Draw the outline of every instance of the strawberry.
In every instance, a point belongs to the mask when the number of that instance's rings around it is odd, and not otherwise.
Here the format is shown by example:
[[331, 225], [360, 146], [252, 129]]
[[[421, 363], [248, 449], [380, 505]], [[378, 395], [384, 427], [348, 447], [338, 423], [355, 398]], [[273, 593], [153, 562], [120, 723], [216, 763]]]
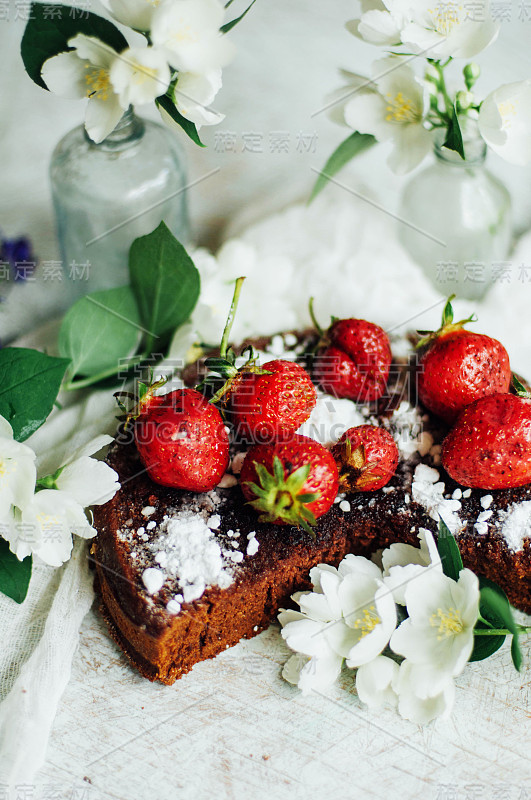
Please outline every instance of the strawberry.
[[140, 412], [136, 418], [134, 434], [140, 457], [153, 481], [166, 486], [198, 492], [205, 492], [214, 488], [220, 481], [227, 468], [229, 459], [229, 439], [220, 412], [198, 392], [192, 389], [183, 389], [161, 396], [146, 395], [140, 406]]
[[335, 396], [361, 402], [376, 400], [384, 393], [390, 369], [392, 357], [389, 340], [384, 330], [376, 324], [364, 320], [352, 318], [334, 321], [322, 339], [325, 346], [319, 350], [314, 365], [314, 375], [324, 391]]
[[486, 335], [470, 332], [462, 327], [474, 317], [454, 323], [451, 302], [453, 295], [448, 301], [444, 310], [441, 328], [420, 341], [419, 346], [428, 345], [420, 360], [420, 369], [418, 375], [418, 397], [424, 406], [450, 424], [456, 419], [463, 408], [481, 397], [510, 391], [511, 373], [508, 353], [500, 342]]
[[316, 519], [326, 513], [333, 503], [338, 491], [338, 474], [335, 462], [329, 451], [316, 441], [296, 433], [289, 442], [278, 442], [273, 445], [258, 444], [250, 448], [243, 463], [240, 475], [240, 483], [244, 494], [253, 508], [260, 512], [260, 521], [281, 525], [291, 525], [300, 526], [313, 535], [311, 527], [316, 524]]
[[479, 398], [463, 410], [455, 425], [443, 442], [442, 463], [449, 475], [460, 484], [470, 487], [485, 489], [504, 489], [521, 486], [531, 482], [531, 395], [519, 396], [508, 393], [499, 393]]
[[230, 406], [236, 434], [242, 438], [258, 442], [271, 443], [278, 439], [288, 440], [310, 415], [316, 403], [316, 391], [309, 375], [300, 364], [283, 360], [273, 360], [263, 365], [261, 374], [243, 370], [233, 385], [230, 394]]
[[337, 465], [339, 473], [339, 490], [347, 492], [362, 491], [376, 491], [387, 484], [396, 471], [399, 456], [398, 449], [393, 438], [389, 432], [383, 428], [370, 425], [362, 425], [348, 429], [331, 451]]

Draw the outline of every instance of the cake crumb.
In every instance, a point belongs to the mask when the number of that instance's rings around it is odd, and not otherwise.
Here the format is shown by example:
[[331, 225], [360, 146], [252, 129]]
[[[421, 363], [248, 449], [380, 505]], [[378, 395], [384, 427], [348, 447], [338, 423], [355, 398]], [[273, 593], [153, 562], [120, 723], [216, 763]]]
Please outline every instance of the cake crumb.
[[156, 527], [156, 523], [155, 521], [151, 521], [146, 525], [147, 530], [152, 530]]
[[141, 510], [141, 513], [144, 517], [148, 517], [155, 513], [155, 507], [151, 506], [146, 506]]
[[350, 502], [346, 500], [342, 500], [339, 504], [339, 508], [344, 512], [348, 512], [352, 509], [351, 508]]
[[489, 509], [493, 501], [493, 496], [489, 494], [480, 498], [480, 503], [483, 509]]
[[463, 497], [469, 499], [472, 493], [472, 490], [470, 488], [463, 491]]
[[222, 489], [232, 488], [237, 485], [238, 482], [236, 477], [228, 473], [225, 473], [216, 487]]

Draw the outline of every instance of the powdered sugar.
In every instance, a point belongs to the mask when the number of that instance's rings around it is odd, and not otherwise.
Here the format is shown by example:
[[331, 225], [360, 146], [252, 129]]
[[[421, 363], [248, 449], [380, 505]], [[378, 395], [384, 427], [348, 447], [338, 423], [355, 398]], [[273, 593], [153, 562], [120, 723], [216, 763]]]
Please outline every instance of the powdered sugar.
[[307, 421], [299, 428], [298, 433], [310, 437], [324, 445], [329, 445], [337, 442], [347, 429], [367, 423], [367, 419], [353, 402], [347, 399], [339, 399], [322, 392], [318, 392], [316, 405]]
[[412, 454], [418, 451], [422, 457], [429, 453], [434, 443], [433, 436], [428, 432], [423, 430], [423, 417], [417, 408], [413, 406], [407, 401], [402, 401], [397, 409], [394, 410], [392, 415], [389, 420], [388, 425], [390, 431], [394, 438], [401, 455], [405, 459], [409, 458]]
[[232, 582], [231, 570], [225, 567], [220, 545], [202, 516], [188, 511], [183, 511], [171, 516], [165, 517], [159, 528], [158, 536], [151, 541], [149, 547], [164, 574], [178, 579], [185, 603], [200, 598], [207, 586], [215, 585], [226, 589]]
[[524, 501], [512, 505], [507, 512], [503, 511], [499, 511], [499, 517], [502, 522], [501, 532], [505, 539], [510, 550], [514, 552], [521, 551], [523, 548], [525, 538], [531, 538], [531, 501]]
[[444, 497], [445, 489], [445, 483], [439, 480], [440, 475], [438, 471], [424, 464], [419, 464], [415, 470], [412, 486], [412, 495], [414, 500], [422, 506], [435, 521], [443, 520], [451, 532], [455, 534], [462, 529], [463, 523], [457, 513], [461, 508], [461, 502], [456, 499], [448, 499]]

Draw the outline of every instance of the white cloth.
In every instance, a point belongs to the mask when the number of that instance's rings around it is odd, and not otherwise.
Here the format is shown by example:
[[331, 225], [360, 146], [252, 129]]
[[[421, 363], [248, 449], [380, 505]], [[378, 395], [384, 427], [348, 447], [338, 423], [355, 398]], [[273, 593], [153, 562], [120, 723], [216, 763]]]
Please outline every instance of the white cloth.
[[29, 781], [44, 761], [47, 742], [59, 701], [70, 677], [72, 659], [78, 643], [80, 625], [93, 600], [92, 576], [87, 567], [87, 542], [77, 539], [71, 560], [59, 571], [44, 567], [35, 569], [29, 594], [25, 603], [19, 606], [5, 598], [0, 602], [0, 628], [8, 627], [9, 635], [4, 639], [0, 662], [0, 690], [3, 699], [21, 660], [28, 656], [7, 696], [0, 705], [0, 784], [15, 785]]

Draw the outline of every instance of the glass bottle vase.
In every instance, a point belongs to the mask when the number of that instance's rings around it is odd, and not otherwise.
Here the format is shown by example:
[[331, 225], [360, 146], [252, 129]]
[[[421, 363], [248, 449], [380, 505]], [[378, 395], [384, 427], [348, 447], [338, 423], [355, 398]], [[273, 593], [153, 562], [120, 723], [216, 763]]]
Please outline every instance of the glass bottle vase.
[[186, 172], [181, 148], [174, 134], [162, 125], [136, 117], [131, 107], [124, 115], [115, 129], [103, 142], [96, 144], [87, 136], [84, 125], [71, 130], [58, 144], [51, 159], [50, 174], [59, 243], [65, 279], [65, 304], [88, 292], [125, 285], [129, 282], [128, 253], [134, 239], [150, 232], [163, 220], [178, 239], [186, 245], [189, 235], [186, 190]]
[[457, 153], [442, 146], [442, 138], [434, 145], [435, 162], [412, 177], [403, 191], [400, 214], [399, 237], [406, 250], [421, 267], [432, 284], [445, 296], [455, 293], [459, 298], [480, 299], [502, 272], [511, 246], [512, 233], [510, 196], [505, 186], [485, 168], [486, 146], [478, 134], [465, 138], [465, 161]]

